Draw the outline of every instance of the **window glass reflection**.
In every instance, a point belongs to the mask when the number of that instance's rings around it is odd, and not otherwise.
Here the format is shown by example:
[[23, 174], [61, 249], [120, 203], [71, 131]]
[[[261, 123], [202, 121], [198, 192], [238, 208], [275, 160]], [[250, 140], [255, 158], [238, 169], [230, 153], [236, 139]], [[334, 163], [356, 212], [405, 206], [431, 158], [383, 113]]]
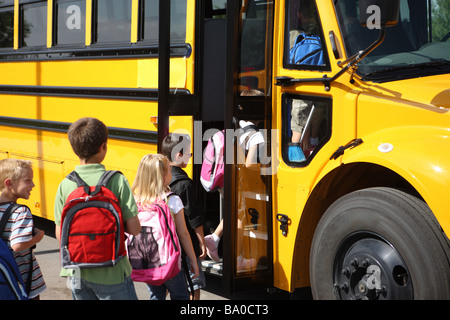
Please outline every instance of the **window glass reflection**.
[[60, 45], [71, 44], [84, 44], [85, 40], [85, 34], [86, 6], [85, 8], [86, 1], [82, 0], [70, 1], [58, 0], [56, 3], [56, 44]]
[[132, 0], [97, 0], [97, 24], [96, 43], [123, 42], [131, 42], [131, 12]]
[[26, 4], [21, 5], [21, 11], [20, 11], [22, 22], [21, 47], [27, 47], [46, 46], [47, 34], [47, 1], [42, 1], [42, 2]]
[[[143, 3], [143, 23], [141, 39], [145, 41], [157, 43], [159, 36], [159, 0], [145, 0]], [[171, 27], [170, 25], [171, 33], [170, 37], [172, 43], [176, 42], [181, 43], [185, 43], [186, 33], [186, 24], [187, 4], [187, 0], [171, 0]]]
[[6, 7], [0, 8], [0, 25], [2, 29], [2, 32], [0, 32], [0, 48], [12, 48], [14, 41], [14, 35], [13, 31], [14, 25], [14, 11], [13, 13], [14, 8], [12, 7]]

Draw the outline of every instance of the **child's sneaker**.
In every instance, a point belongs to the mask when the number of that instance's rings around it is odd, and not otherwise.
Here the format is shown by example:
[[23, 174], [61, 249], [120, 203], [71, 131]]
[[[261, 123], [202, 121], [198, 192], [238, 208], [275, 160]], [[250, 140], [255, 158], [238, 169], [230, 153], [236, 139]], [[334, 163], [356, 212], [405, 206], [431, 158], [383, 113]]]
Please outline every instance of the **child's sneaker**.
[[212, 260], [216, 261], [220, 261], [220, 258], [218, 254], [218, 250], [215, 244], [215, 242], [212, 235], [208, 235], [204, 237], [207, 250], [207, 254]]
[[236, 269], [237, 267], [237, 272], [242, 272], [249, 271], [255, 268], [256, 266], [256, 260], [254, 259], [247, 259], [241, 256], [240, 255], [237, 259], [237, 264]]

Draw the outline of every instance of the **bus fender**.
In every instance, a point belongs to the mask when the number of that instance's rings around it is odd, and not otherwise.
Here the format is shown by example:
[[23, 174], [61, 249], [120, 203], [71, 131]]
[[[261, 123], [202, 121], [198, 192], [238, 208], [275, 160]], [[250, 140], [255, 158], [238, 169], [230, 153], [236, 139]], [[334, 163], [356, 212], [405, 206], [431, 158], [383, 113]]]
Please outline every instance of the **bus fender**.
[[382, 166], [396, 173], [405, 179], [416, 190], [431, 209], [447, 236], [450, 237], [450, 216], [447, 211], [450, 206], [450, 199], [448, 192], [450, 185], [450, 159], [447, 152], [450, 148], [450, 129], [427, 126], [406, 126], [385, 129], [361, 138], [364, 142], [356, 148], [346, 150], [343, 156], [338, 160], [345, 164], [358, 163], [370, 163]]

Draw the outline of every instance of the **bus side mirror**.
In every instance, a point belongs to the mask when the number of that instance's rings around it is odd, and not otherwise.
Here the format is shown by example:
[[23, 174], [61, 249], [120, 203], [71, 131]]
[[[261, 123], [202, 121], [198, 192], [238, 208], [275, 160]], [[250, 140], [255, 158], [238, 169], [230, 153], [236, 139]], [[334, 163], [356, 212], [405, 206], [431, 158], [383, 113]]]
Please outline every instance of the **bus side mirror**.
[[360, 20], [361, 25], [370, 29], [380, 29], [386, 27], [390, 27], [395, 26], [398, 22], [399, 13], [400, 7], [400, 0], [359, 0]]

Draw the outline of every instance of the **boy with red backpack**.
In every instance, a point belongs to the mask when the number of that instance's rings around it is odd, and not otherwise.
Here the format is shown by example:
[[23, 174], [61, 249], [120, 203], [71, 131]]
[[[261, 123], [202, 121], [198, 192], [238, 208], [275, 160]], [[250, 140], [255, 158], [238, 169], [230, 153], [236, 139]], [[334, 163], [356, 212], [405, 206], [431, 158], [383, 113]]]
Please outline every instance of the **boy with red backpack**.
[[126, 178], [118, 172], [106, 171], [102, 162], [106, 156], [108, 132], [107, 128], [100, 120], [93, 118], [83, 118], [70, 125], [68, 132], [68, 137], [74, 152], [80, 158], [80, 163], [71, 174], [62, 181], [58, 189], [55, 201], [55, 213], [56, 235], [61, 244], [60, 252], [62, 265], [61, 276], [70, 277], [72, 295], [75, 300], [138, 300], [131, 276], [132, 268], [126, 254], [125, 245], [125, 232], [134, 235], [140, 234], [141, 226], [137, 217], [138, 211], [130, 186]]

